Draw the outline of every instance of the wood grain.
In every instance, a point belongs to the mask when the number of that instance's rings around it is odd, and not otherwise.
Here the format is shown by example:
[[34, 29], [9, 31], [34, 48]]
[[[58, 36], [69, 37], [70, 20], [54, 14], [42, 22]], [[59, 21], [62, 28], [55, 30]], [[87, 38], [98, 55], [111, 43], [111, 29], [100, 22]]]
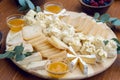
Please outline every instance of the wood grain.
[[[9, 60], [7, 59], [2, 59], [4, 60], [0, 60], [0, 80], [46, 80], [41, 78], [39, 78], [25, 72], [20, 69]], [[0, 30], [3, 34], [3, 40], [2, 47], [0, 51], [0, 52], [4, 52], [5, 48], [5, 44], [6, 36], [8, 32], [9, 29], [6, 24], [6, 17], [12, 14], [17, 14], [15, 13], [23, 14], [23, 13], [18, 11], [18, 6], [15, 2], [15, 0], [1, 0], [0, 3]], [[116, 60], [112, 66], [108, 69], [102, 73], [90, 78], [84, 80], [120, 80], [120, 56], [119, 54]], [[67, 10], [72, 11], [81, 12], [81, 4], [80, 6], [79, 0], [45, 0], [45, 2], [50, 1], [57, 1], [63, 3], [64, 6]], [[116, 0], [111, 6], [107, 12], [108, 13], [113, 17], [115, 17], [120, 18], [120, 1], [118, 0]], [[118, 30], [114, 30], [114, 31], [117, 36], [119, 40], [120, 38], [120, 31]], [[43, 8], [43, 5], [40, 6]]]

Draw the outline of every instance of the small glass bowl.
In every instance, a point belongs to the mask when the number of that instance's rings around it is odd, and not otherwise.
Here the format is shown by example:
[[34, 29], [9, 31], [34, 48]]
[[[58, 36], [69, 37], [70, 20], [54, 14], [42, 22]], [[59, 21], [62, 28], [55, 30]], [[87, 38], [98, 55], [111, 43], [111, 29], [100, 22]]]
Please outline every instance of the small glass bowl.
[[108, 4], [103, 6], [97, 6], [99, 7], [95, 6], [92, 6], [87, 4], [82, 1], [84, 0], [79, 0], [81, 4], [81, 8], [83, 12], [87, 13], [89, 15], [95, 15], [93, 14], [97, 12], [101, 14], [105, 13], [114, 1], [115, 0], [110, 0], [112, 1]]
[[58, 13], [61, 11], [62, 11], [63, 7], [63, 4], [59, 2], [50, 1], [50, 2], [45, 3], [44, 6], [44, 11], [45, 11], [57, 14]]
[[11, 31], [17, 32], [21, 30], [22, 30], [22, 28], [25, 24], [25, 22], [23, 18], [23, 15], [19, 14], [15, 14], [11, 15], [6, 18], [7, 24]]

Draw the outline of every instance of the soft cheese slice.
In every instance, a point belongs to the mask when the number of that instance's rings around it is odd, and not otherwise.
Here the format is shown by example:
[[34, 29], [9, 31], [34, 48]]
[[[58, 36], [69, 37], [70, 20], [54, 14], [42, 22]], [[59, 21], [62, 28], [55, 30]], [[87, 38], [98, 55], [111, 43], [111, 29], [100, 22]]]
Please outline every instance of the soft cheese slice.
[[44, 61], [40, 61], [30, 62], [32, 63], [28, 64], [27, 69], [34, 70], [41, 70], [45, 69], [46, 64], [50, 61], [48, 60], [42, 60]]
[[80, 70], [86, 75], [88, 74], [88, 65], [79, 57], [78, 61]]
[[23, 43], [24, 50], [23, 51], [24, 53], [29, 52], [33, 52], [33, 48], [31, 44], [27, 43]]
[[11, 33], [7, 36], [9, 37], [7, 40], [7, 45], [10, 45], [15, 46], [22, 43], [23, 41], [23, 37], [21, 31], [16, 33], [12, 32], [9, 32]]
[[82, 58], [82, 60], [88, 64], [95, 64], [96, 62], [96, 56], [94, 55], [80, 55], [80, 58]]
[[67, 55], [66, 51], [61, 51], [63, 52], [59, 52], [59, 53], [49, 57], [49, 61], [50, 60], [53, 62], [63, 61], [64, 62], [65, 60], [65, 63], [67, 59]]
[[48, 38], [48, 42], [54, 46], [55, 47], [59, 49], [66, 49], [68, 46], [63, 42], [54, 36], [50, 36], [52, 37]]
[[30, 56], [26, 57], [24, 60], [20, 61], [17, 62], [22, 65], [27, 65], [31, 62], [37, 61], [41, 61], [42, 60], [42, 56], [41, 56], [40, 52], [35, 52], [37, 53], [34, 53]]
[[76, 58], [71, 61], [69, 67], [70, 65], [70, 71], [72, 71], [77, 67], [78, 61], [79, 58]]
[[41, 27], [35, 26], [27, 26], [23, 27], [22, 31], [23, 37], [25, 40], [29, 40], [36, 37], [40, 36], [42, 32], [41, 31]]
[[99, 29], [96, 22], [95, 24], [94, 22], [93, 27], [90, 31], [89, 34], [93, 35], [94, 36], [95, 36]]
[[79, 26], [75, 28], [76, 32], [78, 32], [82, 31], [84, 27], [83, 26], [87, 19], [86, 17], [80, 17], [78, 22], [79, 22], [80, 25]]

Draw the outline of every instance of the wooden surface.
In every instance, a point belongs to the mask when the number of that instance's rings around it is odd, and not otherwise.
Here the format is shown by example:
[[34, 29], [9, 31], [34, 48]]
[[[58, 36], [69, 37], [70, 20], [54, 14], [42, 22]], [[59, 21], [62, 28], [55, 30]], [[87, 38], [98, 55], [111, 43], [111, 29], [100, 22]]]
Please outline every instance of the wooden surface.
[[[41, 79], [25, 72], [20, 69], [9, 60], [7, 59], [2, 59], [4, 60], [0, 60], [0, 80], [43, 80], [45, 79]], [[9, 30], [9, 29], [6, 24], [6, 17], [12, 14], [20, 13], [23, 14], [23, 13], [18, 11], [18, 8], [15, 2], [14, 1], [16, 0], [0, 0], [0, 30], [3, 34], [3, 42], [2, 47], [0, 51], [1, 52], [3, 52], [5, 49], [5, 42], [7, 34]], [[116, 60], [112, 66], [108, 69], [102, 73], [90, 78], [84, 80], [120, 80], [120, 56], [119, 54]], [[63, 3], [64, 7], [68, 10], [72, 11], [81, 12], [81, 7], [79, 1], [80, 0], [51, 0], [52, 1], [58, 1], [62, 3]], [[108, 13], [113, 17], [115, 17], [120, 18], [120, 1], [118, 0], [116, 0], [112, 5], [107, 12]], [[120, 39], [120, 31], [116, 30], [113, 31], [117, 34], [118, 39]], [[44, 1], [46, 2], [49, 1], [49, 0]], [[42, 5], [41, 6], [42, 8]]]

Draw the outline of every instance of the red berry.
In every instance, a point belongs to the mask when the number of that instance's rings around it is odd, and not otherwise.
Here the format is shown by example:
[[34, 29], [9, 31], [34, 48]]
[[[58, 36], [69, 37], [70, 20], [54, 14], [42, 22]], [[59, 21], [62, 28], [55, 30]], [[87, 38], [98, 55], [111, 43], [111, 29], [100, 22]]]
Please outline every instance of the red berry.
[[98, 2], [100, 6], [103, 5], [104, 5], [104, 1], [102, 0], [101, 0]]
[[98, 4], [99, 3], [95, 2], [90, 5], [94, 6], [98, 6]]
[[92, 0], [90, 2], [91, 4], [95, 2], [96, 1]]

